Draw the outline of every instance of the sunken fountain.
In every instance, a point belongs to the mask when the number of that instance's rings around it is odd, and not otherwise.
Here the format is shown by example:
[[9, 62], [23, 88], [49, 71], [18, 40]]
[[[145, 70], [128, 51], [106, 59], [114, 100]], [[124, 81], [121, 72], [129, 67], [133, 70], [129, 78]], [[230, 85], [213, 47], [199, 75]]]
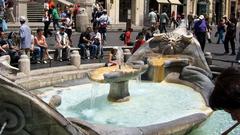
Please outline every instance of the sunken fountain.
[[[67, 85], [67, 82], [63, 83], [64, 87], [48, 87], [39, 89], [34, 81], [34, 74], [31, 73], [26, 77], [15, 68], [9, 66], [9, 58], [0, 58], [0, 68], [7, 71], [0, 74], [0, 128], [0, 134], [23, 135], [44, 134], [57, 135], [80, 135], [85, 134], [102, 135], [121, 135], [126, 134], [137, 135], [141, 134], [146, 135], [160, 134], [165, 135], [175, 134], [182, 135], [190, 133], [191, 130], [199, 125], [209, 117], [212, 111], [208, 106], [208, 99], [214, 86], [211, 80], [212, 75], [199, 44], [192, 34], [182, 25], [172, 32], [156, 35], [130, 57], [126, 63], [119, 62], [118, 66], [108, 67], [99, 66], [90, 70], [86, 67], [69, 67], [65, 69], [58, 69], [46, 78], [42, 79], [39, 87], [46, 86], [47, 82], [52, 81], [56, 83], [62, 79], [54, 79], [67, 77], [65, 73], [62, 77], [57, 73], [72, 69], [69, 73], [71, 79], [82, 82], [80, 84], [71, 86]], [[61, 97], [62, 103], [56, 110], [47, 104], [53, 95], [57, 95]], [[140, 75], [144, 79], [141, 81], [135, 81]], [[40, 75], [35, 72], [37, 80], [39, 81]], [[86, 78], [78, 80], [77, 78]], [[84, 68], [85, 72], [81, 72]], [[34, 88], [30, 86], [34, 84]]]

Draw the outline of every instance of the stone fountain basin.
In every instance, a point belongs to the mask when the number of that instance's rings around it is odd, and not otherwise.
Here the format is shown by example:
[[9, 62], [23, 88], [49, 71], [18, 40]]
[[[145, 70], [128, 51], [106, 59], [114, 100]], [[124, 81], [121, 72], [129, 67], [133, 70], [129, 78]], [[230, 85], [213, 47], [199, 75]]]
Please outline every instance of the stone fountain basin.
[[[67, 117], [74, 117], [74, 118], [69, 119], [80, 126], [86, 126], [92, 129], [98, 133], [102, 135], [122, 135], [126, 134], [137, 135], [142, 134], [147, 135], [160, 134], [164, 135], [177, 134], [185, 134], [195, 126], [206, 120], [211, 111], [206, 105], [206, 108], [196, 113], [192, 114], [173, 120], [157, 124], [152, 124], [144, 126], [129, 127], [117, 126], [101, 124], [91, 123], [84, 120], [80, 118], [80, 119], [73, 115], [71, 116], [64, 116]], [[78, 88], [79, 92], [84, 91], [88, 88], [83, 87], [85, 88]], [[79, 96], [76, 100], [80, 102], [81, 98]], [[103, 90], [97, 89], [98, 93], [99, 92]], [[63, 109], [59, 108], [61, 110], [59, 110], [63, 115], [65, 114], [60, 111]], [[71, 96], [71, 100], [74, 100], [73, 96], [72, 98]], [[69, 91], [68, 87], [66, 91]], [[83, 96], [87, 98], [87, 97], [83, 95]], [[85, 92], [88, 93], [89, 95], [89, 92]], [[148, 117], [148, 116], [149, 115], [145, 116]], [[77, 107], [72, 107], [75, 108]], [[126, 113], [128, 112], [127, 110]]]
[[132, 79], [146, 71], [147, 66], [136, 67], [136, 68], [129, 65], [123, 65], [122, 65], [120, 70], [119, 67], [120, 66], [103, 67], [96, 69], [88, 73], [88, 76], [90, 80], [101, 83], [117, 82], [121, 82], [126, 81]]

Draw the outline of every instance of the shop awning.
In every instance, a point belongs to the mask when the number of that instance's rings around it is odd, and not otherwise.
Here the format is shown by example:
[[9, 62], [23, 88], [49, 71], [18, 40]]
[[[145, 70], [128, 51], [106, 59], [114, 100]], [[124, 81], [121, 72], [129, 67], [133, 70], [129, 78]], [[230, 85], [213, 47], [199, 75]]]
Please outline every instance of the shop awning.
[[182, 3], [178, 0], [169, 0], [170, 4], [175, 5], [182, 5]]
[[169, 1], [167, 0], [156, 0], [157, 2], [161, 4], [161, 3], [165, 4], [169, 4]]
[[59, 0], [57, 1], [63, 4], [69, 6], [74, 4], [66, 0]]

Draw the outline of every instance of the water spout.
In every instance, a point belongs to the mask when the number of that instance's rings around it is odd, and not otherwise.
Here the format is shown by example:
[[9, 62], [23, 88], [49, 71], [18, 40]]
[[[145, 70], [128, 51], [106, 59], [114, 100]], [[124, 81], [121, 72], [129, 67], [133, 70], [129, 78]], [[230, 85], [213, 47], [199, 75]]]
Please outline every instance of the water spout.
[[120, 69], [121, 71], [122, 65], [124, 62], [124, 58], [123, 51], [121, 47], [118, 47], [117, 49], [116, 58], [118, 63], [119, 71]]
[[90, 109], [93, 109], [95, 105], [96, 91], [97, 93], [98, 85], [100, 84], [96, 83], [93, 83], [92, 85], [91, 92], [91, 96], [90, 105]]
[[172, 45], [168, 44], [167, 46], [163, 48], [161, 55], [161, 56], [165, 55], [166, 49], [167, 51], [170, 47], [170, 52], [168, 54], [174, 53], [174, 49]]
[[0, 135], [2, 135], [2, 134], [4, 130], [7, 125], [7, 122], [4, 122], [3, 126], [2, 126], [0, 131]]

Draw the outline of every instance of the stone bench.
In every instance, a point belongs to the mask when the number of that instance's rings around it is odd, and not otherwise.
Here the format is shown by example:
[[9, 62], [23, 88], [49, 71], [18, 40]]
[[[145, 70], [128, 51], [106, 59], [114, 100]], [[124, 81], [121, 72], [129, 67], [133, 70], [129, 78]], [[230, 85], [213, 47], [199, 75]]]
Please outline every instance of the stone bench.
[[[48, 49], [48, 53], [53, 55], [53, 59], [49, 59], [48, 62], [49, 60], [49, 67], [53, 66], [52, 65], [52, 60], [56, 60], [57, 58], [57, 50], [55, 49]], [[75, 51], [80, 51], [80, 48], [70, 48], [70, 50], [71, 52], [77, 50]]]

